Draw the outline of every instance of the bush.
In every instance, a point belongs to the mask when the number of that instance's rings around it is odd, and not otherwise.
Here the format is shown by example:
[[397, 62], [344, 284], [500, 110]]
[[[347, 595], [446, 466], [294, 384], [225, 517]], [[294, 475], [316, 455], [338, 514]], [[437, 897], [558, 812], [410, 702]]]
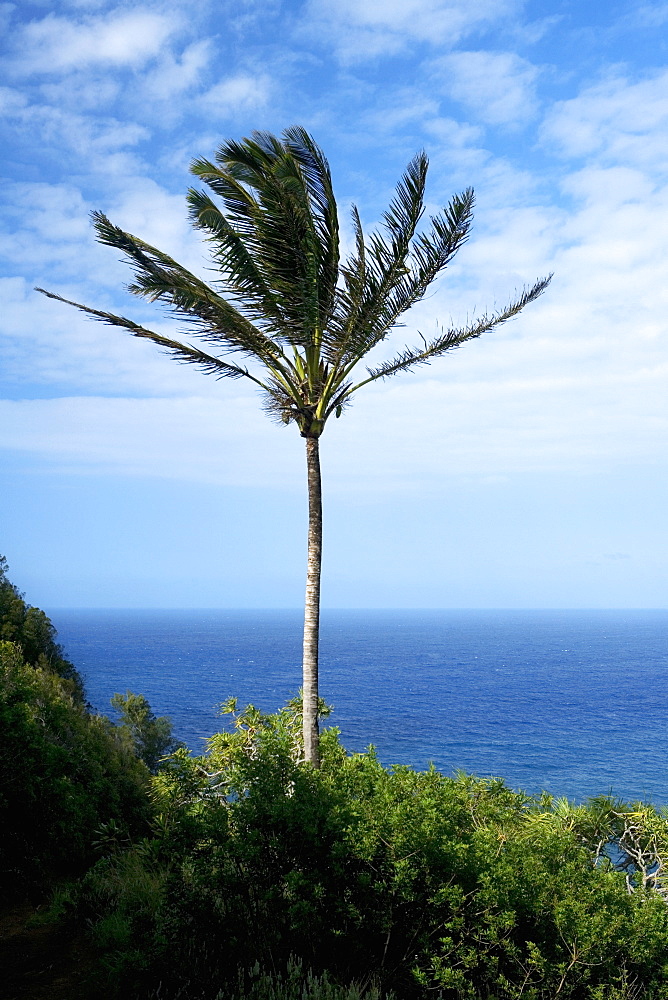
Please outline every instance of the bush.
[[[323, 733], [321, 769], [301, 764], [300, 707], [297, 702], [269, 717], [250, 707], [240, 714], [230, 702], [235, 731], [214, 735], [203, 758], [192, 758], [180, 750], [152, 782], [157, 815], [152, 836], [122, 855], [110, 856], [88, 875], [79, 900], [80, 912], [94, 924], [123, 995], [147, 996], [161, 982], [160, 995], [208, 999], [234, 989], [237, 970], [258, 967], [282, 975], [294, 958], [339, 987], [372, 981], [404, 998], [434, 996], [447, 1000], [543, 1000], [631, 996], [630, 987], [648, 1000], [668, 997], [668, 912], [662, 875], [668, 837], [667, 818], [646, 806], [631, 809], [604, 798], [581, 807], [511, 791], [501, 781], [382, 767], [372, 753], [346, 755], [334, 729]], [[141, 871], [151, 888], [134, 904]]]
[[64, 657], [62, 648], [56, 641], [57, 633], [50, 620], [42, 610], [26, 604], [23, 596], [7, 577], [7, 560], [0, 555], [0, 640], [10, 641], [20, 646], [24, 660], [27, 664], [55, 674], [71, 682], [69, 691], [77, 700], [84, 702], [84, 691], [82, 679], [72, 663]]
[[[240, 974], [237, 989], [232, 994], [227, 991], [218, 994], [217, 1000], [382, 1000], [381, 993], [375, 985], [365, 988], [355, 983], [345, 986], [340, 986], [331, 982], [326, 972], [319, 977], [309, 970], [304, 970], [301, 961], [290, 960], [285, 973], [271, 974], [261, 972], [257, 965], [250, 973]], [[390, 993], [385, 1000], [394, 1000]]]
[[26, 664], [17, 644], [0, 641], [0, 828], [0, 883], [3, 887], [39, 885], [49, 874], [78, 869], [94, 860], [94, 842], [97, 828], [111, 821], [131, 833], [145, 830], [150, 814], [148, 770], [107, 719], [86, 712], [74, 682], [43, 668]]
[[117, 728], [129, 742], [138, 758], [144, 762], [152, 774], [156, 773], [165, 757], [183, 747], [182, 743], [173, 737], [171, 719], [166, 716], [156, 717], [145, 697], [127, 690], [125, 695], [117, 693], [111, 698], [111, 705], [119, 713], [120, 721]]

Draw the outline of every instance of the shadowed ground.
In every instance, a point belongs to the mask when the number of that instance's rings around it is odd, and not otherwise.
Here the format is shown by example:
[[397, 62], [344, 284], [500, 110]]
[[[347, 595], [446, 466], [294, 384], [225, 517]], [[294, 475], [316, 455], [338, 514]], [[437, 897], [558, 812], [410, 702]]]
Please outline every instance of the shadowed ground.
[[91, 977], [94, 967], [94, 957], [80, 934], [73, 936], [50, 924], [40, 923], [38, 918], [44, 906], [24, 902], [2, 907], [0, 911], [0, 1000], [92, 1000], [94, 995], [98, 1000], [104, 1000], [100, 988], [91, 986]]

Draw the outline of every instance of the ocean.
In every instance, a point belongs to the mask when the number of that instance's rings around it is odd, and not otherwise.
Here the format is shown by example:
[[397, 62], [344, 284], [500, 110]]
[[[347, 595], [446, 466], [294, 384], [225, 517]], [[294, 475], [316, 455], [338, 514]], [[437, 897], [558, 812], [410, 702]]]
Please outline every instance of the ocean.
[[[534, 793], [543, 790], [577, 800], [610, 792], [626, 800], [668, 804], [668, 610], [521, 611], [495, 610], [324, 610], [321, 627], [320, 691], [335, 710], [328, 723], [340, 727], [344, 745], [355, 752], [373, 744], [383, 765], [406, 764], [422, 770], [432, 763], [446, 775], [459, 769], [483, 776], [502, 776], [511, 787]], [[217, 716], [217, 706], [232, 695], [265, 711], [275, 711], [300, 688], [301, 612], [296, 610], [55, 610], [49, 612], [65, 652], [84, 676], [89, 701], [97, 711], [113, 715], [108, 701], [116, 691], [144, 693], [156, 714], [171, 716], [175, 733], [195, 754], [203, 751], [206, 738], [226, 724]]]

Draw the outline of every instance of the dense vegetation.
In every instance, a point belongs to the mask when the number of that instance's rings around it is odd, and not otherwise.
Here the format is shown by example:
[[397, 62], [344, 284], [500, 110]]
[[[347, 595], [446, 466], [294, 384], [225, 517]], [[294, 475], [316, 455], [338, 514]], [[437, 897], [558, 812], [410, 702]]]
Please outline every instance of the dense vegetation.
[[175, 748], [168, 719], [156, 719], [144, 698], [130, 693], [116, 696], [115, 706], [120, 713], [120, 725], [113, 725], [106, 717], [93, 714], [86, 707], [82, 679], [56, 642], [56, 631], [44, 612], [27, 604], [15, 586], [8, 581], [6, 560], [0, 556], [0, 802], [0, 888], [5, 892], [40, 888], [55, 874], [80, 870], [95, 860], [97, 843], [112, 829], [130, 838], [143, 832], [152, 813], [149, 797], [150, 772], [159, 757]]
[[83, 682], [75, 667], [64, 657], [62, 649], [56, 641], [56, 630], [44, 612], [27, 604], [16, 586], [11, 583], [7, 577], [7, 562], [4, 556], [0, 556], [0, 640], [9, 641], [21, 647], [23, 659], [28, 664], [72, 682], [67, 690], [79, 700], [83, 700]]
[[304, 764], [299, 700], [272, 715], [225, 705], [232, 727], [211, 737], [205, 755], [193, 758], [182, 746], [161, 761], [171, 735], [140, 695], [117, 696], [121, 726], [89, 714], [73, 690], [73, 682], [43, 665], [26, 664], [17, 644], [7, 641], [0, 648], [0, 819], [4, 833], [0, 847], [4, 878], [40, 879], [76, 854], [83, 871], [58, 889], [51, 911], [67, 929], [88, 934], [98, 960], [91, 996], [193, 1000], [406, 1000], [668, 1000], [668, 818], [649, 805], [628, 806], [603, 796], [583, 805], [512, 791], [501, 781], [382, 767], [372, 752], [348, 755], [333, 728], [322, 733], [320, 769]]
[[[301, 764], [300, 705], [295, 702], [274, 716], [264, 716], [251, 707], [235, 715], [235, 730], [211, 737], [207, 754], [197, 759], [180, 750], [154, 780], [152, 794], [156, 813], [151, 834], [128, 849], [111, 850], [87, 875], [68, 904], [89, 922], [106, 966], [124, 995], [145, 996], [161, 984], [160, 996], [212, 998], [234, 995], [240, 970], [287, 970], [292, 957], [333, 982], [372, 984], [401, 998], [437, 996], [446, 1000], [572, 998], [668, 997], [668, 910], [663, 867], [668, 847], [668, 822], [650, 806], [626, 807], [605, 797], [580, 806], [510, 791], [502, 781], [381, 767], [373, 753], [347, 755], [333, 729], [323, 733], [321, 770]], [[251, 976], [244, 986], [245, 996], [257, 988]]]
[[150, 774], [121, 734], [103, 717], [89, 714], [72, 691], [72, 684], [46, 669], [25, 664], [19, 646], [9, 642], [0, 642], [0, 830], [0, 888], [39, 887], [50, 875], [69, 870], [73, 871], [94, 860], [94, 842], [101, 824], [112, 822], [128, 831], [139, 832], [150, 813], [147, 795]]

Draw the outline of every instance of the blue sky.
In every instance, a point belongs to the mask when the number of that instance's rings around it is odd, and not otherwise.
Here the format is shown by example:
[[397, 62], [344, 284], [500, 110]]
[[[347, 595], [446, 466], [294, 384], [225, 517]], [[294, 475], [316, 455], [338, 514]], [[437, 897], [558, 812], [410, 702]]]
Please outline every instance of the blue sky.
[[367, 230], [378, 220], [406, 163], [420, 147], [430, 155], [429, 209], [437, 209], [467, 185], [476, 187], [477, 205], [473, 237], [427, 299], [412, 311], [381, 352], [504, 303], [521, 286], [554, 271], [552, 288], [517, 320], [418, 371], [369, 388], [321, 439], [326, 512], [323, 605], [337, 607], [665, 607], [668, 601], [666, 554], [668, 315], [668, 3], [522, 2], [515, 0], [334, 0], [116, 4], [98, 0], [23, 3], [2, 3], [0, 274], [0, 549], [9, 559], [12, 578], [38, 606], [254, 607], [299, 606], [303, 597], [306, 507], [303, 444], [294, 427], [277, 428], [263, 414], [250, 384], [221, 383], [166, 358], [154, 347], [96, 323], [33, 292], [35, 284], [174, 333], [170, 320], [123, 291], [130, 274], [112, 251], [94, 242], [87, 215], [94, 209], [206, 276], [206, 251], [187, 223], [184, 200], [192, 157], [211, 156], [221, 140], [298, 123], [309, 129], [330, 158], [346, 241], [350, 204], [357, 203]]

